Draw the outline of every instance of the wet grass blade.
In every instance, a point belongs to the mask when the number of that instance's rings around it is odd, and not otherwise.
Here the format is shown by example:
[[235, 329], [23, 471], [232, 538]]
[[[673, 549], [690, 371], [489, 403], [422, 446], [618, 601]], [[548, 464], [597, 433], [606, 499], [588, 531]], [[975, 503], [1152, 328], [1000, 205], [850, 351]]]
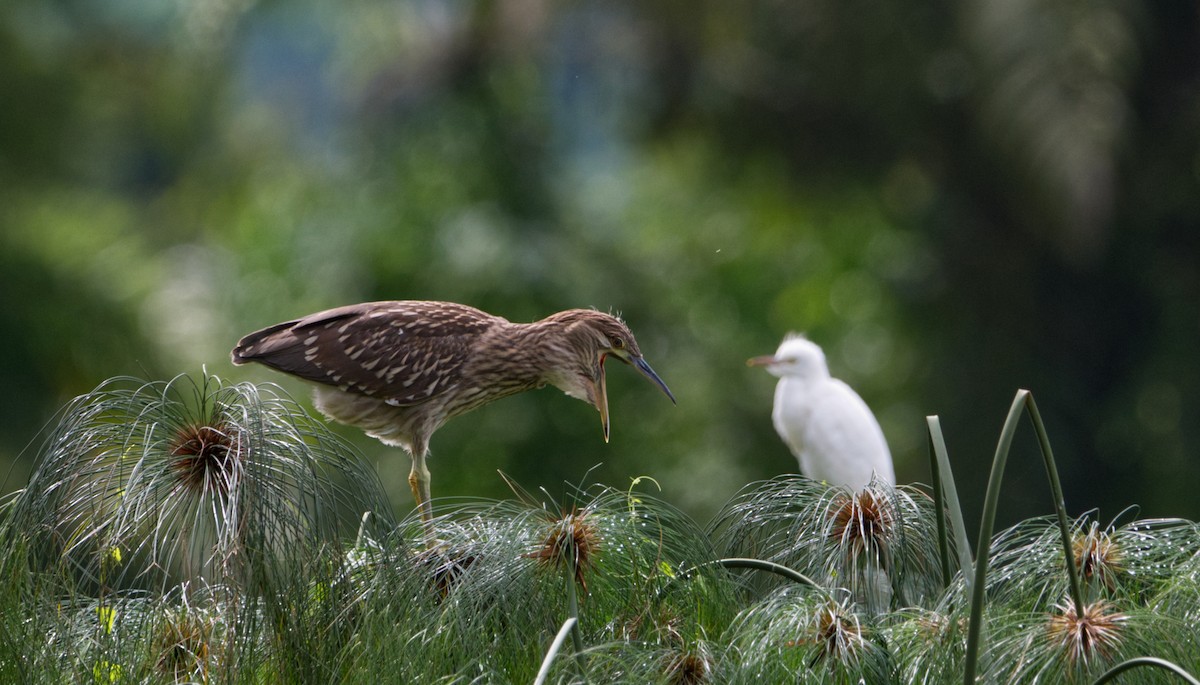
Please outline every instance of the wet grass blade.
[[573, 616], [564, 621], [553, 641], [545, 656], [535, 679], [534, 685], [542, 685], [548, 676], [551, 666], [567, 636], [568, 632], [572, 632], [577, 622], [576, 618]]
[[1011, 406], [998, 442], [988, 483], [980, 527], [971, 594], [972, 598], [964, 667], [964, 685], [974, 685], [976, 678], [985, 599], [985, 583], [988, 567], [988, 557], [1002, 479], [1012, 441], [1028, 391], [1019, 390]]
[[[962, 510], [949, 460], [945, 441], [941, 430], [939, 417], [935, 416], [926, 417], [931, 449], [931, 468], [936, 509], [939, 513], [944, 512], [948, 514], [953, 532], [959, 557], [959, 565], [967, 585], [968, 593], [971, 588], [973, 563]], [[949, 585], [951, 575], [948, 545], [945, 535], [945, 519], [939, 515], [938, 522], [939, 541], [943, 557], [944, 584]]]
[[1077, 616], [1082, 616], [1084, 612], [1083, 598], [1078, 571], [1076, 566], [1069, 521], [1067, 517], [1064, 498], [1058, 473], [1046, 431], [1032, 395], [1026, 391], [1021, 391], [1025, 396], [1025, 407], [1034, 426], [1043, 458], [1048, 479], [1050, 483], [1064, 550], [1064, 560], [1068, 575], [1070, 590]]
[[576, 628], [570, 631], [575, 651], [575, 657], [580, 677], [582, 682], [587, 683], [585, 663], [583, 653], [583, 645], [581, 633], [577, 626], [579, 618], [579, 612], [578, 591], [576, 586], [577, 570], [578, 561], [573, 546], [568, 546], [566, 556], [568, 561], [566, 579], [570, 617], [567, 621], [572, 621]]
[[1052, 493], [1062, 541], [1072, 600], [1078, 617], [1084, 614], [1081, 588], [1075, 563], [1071, 537], [1061, 485], [1046, 430], [1031, 394], [1028, 390], [1022, 389], [1016, 393], [1001, 433], [989, 479], [979, 533], [974, 585], [971, 589], [972, 600], [965, 665], [964, 682], [969, 685], [975, 682], [975, 672], [977, 667], [985, 597], [984, 586], [988, 564], [988, 555], [1004, 470], [1022, 409], [1026, 410], [1034, 426]]
[[936, 516], [936, 526], [943, 581], [943, 587], [948, 586], [951, 580], [950, 554], [947, 536], [945, 498], [942, 489], [938, 459], [932, 446], [933, 423], [937, 417], [929, 416], [926, 421], [929, 426], [928, 435], [930, 439], [928, 455], [930, 460], [931, 486]]

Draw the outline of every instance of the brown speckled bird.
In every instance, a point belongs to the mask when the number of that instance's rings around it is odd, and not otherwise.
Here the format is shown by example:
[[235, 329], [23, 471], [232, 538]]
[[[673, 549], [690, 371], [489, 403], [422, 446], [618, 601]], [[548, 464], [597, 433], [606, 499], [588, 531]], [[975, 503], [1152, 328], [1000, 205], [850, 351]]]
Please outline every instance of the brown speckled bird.
[[430, 475], [425, 463], [430, 436], [447, 420], [495, 400], [549, 384], [599, 409], [605, 442], [610, 437], [604, 363], [610, 357], [632, 365], [675, 401], [669, 389], [643, 358], [632, 333], [620, 319], [592, 310], [570, 309], [530, 324], [518, 324], [462, 304], [428, 301], [382, 301], [340, 307], [271, 326], [243, 337], [231, 353], [234, 364], [257, 362], [315, 383], [315, 406], [330, 419], [360, 428], [388, 445], [404, 447], [413, 458], [409, 481], [423, 521], [431, 522]]

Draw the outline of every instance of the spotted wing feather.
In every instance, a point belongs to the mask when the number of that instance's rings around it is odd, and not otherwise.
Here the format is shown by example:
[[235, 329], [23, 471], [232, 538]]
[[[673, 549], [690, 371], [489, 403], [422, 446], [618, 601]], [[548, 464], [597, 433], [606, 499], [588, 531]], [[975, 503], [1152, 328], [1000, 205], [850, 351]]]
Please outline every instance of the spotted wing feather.
[[504, 320], [470, 307], [451, 303], [402, 301], [369, 303], [337, 308], [273, 326], [244, 337], [232, 353], [235, 364], [255, 361], [304, 379], [381, 399], [398, 406], [418, 404], [454, 387], [460, 380], [462, 369], [480, 335]]

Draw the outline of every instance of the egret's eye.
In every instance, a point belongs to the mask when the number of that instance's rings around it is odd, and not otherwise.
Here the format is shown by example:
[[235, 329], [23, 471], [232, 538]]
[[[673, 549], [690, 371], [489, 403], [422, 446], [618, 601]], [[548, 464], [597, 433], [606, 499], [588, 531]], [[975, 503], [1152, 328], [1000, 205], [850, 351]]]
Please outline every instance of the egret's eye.
[[618, 337], [614, 337], [611, 341], [611, 345], [612, 349], [617, 350], [621, 350], [625, 348], [625, 342], [622, 338]]

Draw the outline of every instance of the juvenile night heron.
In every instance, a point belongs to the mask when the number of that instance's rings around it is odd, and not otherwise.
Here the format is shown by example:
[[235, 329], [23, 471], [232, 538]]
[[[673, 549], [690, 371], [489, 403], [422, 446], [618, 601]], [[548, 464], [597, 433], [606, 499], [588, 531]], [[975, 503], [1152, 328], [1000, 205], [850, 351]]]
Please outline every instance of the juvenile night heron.
[[762, 366], [779, 379], [776, 389], [772, 419], [777, 432], [798, 460], [801, 473], [811, 478], [860, 490], [869, 483], [873, 474], [888, 484], [895, 484], [893, 463], [884, 435], [874, 415], [859, 395], [844, 382], [831, 377], [824, 354], [819, 346], [797, 334], [788, 334], [773, 356], [752, 357], [747, 363], [752, 366]]
[[360, 428], [387, 445], [403, 447], [413, 457], [409, 481], [421, 516], [427, 527], [431, 521], [430, 476], [426, 463], [429, 438], [446, 421], [495, 400], [549, 384], [598, 408], [606, 443], [610, 435], [604, 363], [610, 357], [633, 366], [676, 402], [669, 389], [643, 358], [633, 334], [620, 319], [597, 311], [576, 309], [559, 312], [534, 323], [518, 324], [462, 304], [428, 301], [382, 301], [344, 306], [271, 326], [243, 337], [231, 353], [234, 364], [257, 362], [317, 384], [314, 393], [316, 407], [330, 419]]

